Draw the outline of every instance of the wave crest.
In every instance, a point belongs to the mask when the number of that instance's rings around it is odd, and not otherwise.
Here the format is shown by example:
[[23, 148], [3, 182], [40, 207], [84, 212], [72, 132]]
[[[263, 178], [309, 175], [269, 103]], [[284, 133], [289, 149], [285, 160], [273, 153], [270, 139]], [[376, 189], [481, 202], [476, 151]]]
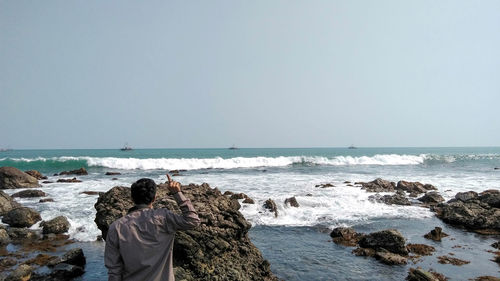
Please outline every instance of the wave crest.
[[194, 170], [201, 169], [226, 169], [245, 168], [268, 167], [282, 167], [290, 165], [330, 165], [335, 166], [358, 165], [418, 165], [424, 163], [426, 155], [411, 155], [384, 154], [380, 155], [355, 157], [351, 156], [337, 156], [332, 158], [316, 156], [247, 157], [223, 158], [219, 157], [211, 158], [146, 158], [148, 159], [134, 158], [104, 157], [69, 157], [65, 156], [61, 157], [45, 158], [40, 157], [31, 159], [21, 158], [8, 159], [11, 161], [29, 163], [38, 162], [45, 163], [49, 162], [53, 164], [62, 163], [70, 161], [85, 164], [89, 167], [102, 167], [115, 169], [130, 170], [138, 169], [143, 170], [165, 169], [169, 170], [176, 169]]

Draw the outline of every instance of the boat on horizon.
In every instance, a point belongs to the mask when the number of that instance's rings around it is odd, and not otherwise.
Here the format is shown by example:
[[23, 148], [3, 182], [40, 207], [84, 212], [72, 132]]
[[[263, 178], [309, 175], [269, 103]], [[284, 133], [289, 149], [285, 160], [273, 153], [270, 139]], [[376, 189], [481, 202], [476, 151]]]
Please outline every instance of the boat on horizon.
[[124, 151], [129, 151], [134, 149], [132, 147], [127, 144], [129, 143], [127, 143], [119, 150]]
[[240, 149], [234, 145], [233, 145], [227, 149], [231, 150], [235, 150]]
[[356, 149], [358, 148], [353, 145], [352, 145], [347, 148], [349, 149]]

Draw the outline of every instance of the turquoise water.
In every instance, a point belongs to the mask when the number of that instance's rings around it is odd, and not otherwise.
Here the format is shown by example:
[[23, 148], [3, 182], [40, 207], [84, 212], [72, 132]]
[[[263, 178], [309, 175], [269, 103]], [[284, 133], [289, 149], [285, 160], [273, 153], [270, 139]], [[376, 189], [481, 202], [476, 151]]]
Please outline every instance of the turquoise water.
[[[330, 229], [339, 226], [351, 226], [363, 232], [392, 228], [400, 229], [412, 243], [427, 242], [421, 236], [436, 226], [442, 226], [456, 238], [435, 246], [439, 253], [455, 252], [458, 257], [476, 261], [461, 267], [437, 264], [437, 254], [425, 258], [417, 265], [436, 269], [455, 280], [477, 276], [481, 273], [497, 276], [500, 267], [491, 261], [491, 254], [484, 252], [497, 237], [486, 237], [473, 234], [444, 225], [426, 208], [390, 206], [370, 201], [367, 193], [356, 187], [348, 187], [343, 181], [370, 181], [378, 177], [393, 181], [406, 180], [433, 184], [446, 199], [451, 199], [457, 192], [469, 190], [480, 191], [493, 188], [500, 189], [500, 169], [500, 151], [500, 147], [482, 148], [319, 148], [217, 149], [138, 149], [130, 151], [110, 150], [17, 150], [0, 152], [0, 166], [13, 166], [23, 170], [36, 169], [49, 176], [49, 181], [55, 182], [59, 177], [52, 175], [58, 172], [86, 167], [90, 175], [77, 177], [84, 182], [69, 184], [54, 183], [44, 184], [41, 189], [56, 201], [40, 205], [37, 199], [20, 199], [21, 203], [39, 210], [44, 220], [60, 215], [67, 215], [72, 226], [69, 232], [85, 250], [89, 264], [87, 272], [80, 280], [102, 280], [105, 270], [102, 264], [102, 243], [92, 242], [100, 234], [93, 221], [95, 214], [93, 207], [97, 197], [80, 194], [84, 191], [106, 191], [117, 185], [128, 185], [142, 177], [149, 177], [158, 182], [164, 181], [166, 170], [181, 169], [181, 175], [175, 179], [184, 184], [205, 182], [224, 191], [244, 192], [256, 201], [256, 205], [242, 204], [241, 212], [253, 225], [249, 235], [270, 262], [273, 271], [281, 278], [289, 280], [403, 280], [411, 264], [407, 266], [392, 267], [383, 265], [373, 260], [354, 256], [348, 248], [328, 242]], [[263, 209], [262, 204], [269, 197], [277, 202], [279, 214], [278, 219]], [[284, 205], [284, 199], [295, 195], [300, 205], [299, 209]], [[452, 247], [460, 243], [471, 245], [472, 250], [462, 251]], [[103, 174], [107, 171], [121, 172], [116, 180]], [[314, 186], [323, 183], [333, 183], [335, 187], [323, 189]]]

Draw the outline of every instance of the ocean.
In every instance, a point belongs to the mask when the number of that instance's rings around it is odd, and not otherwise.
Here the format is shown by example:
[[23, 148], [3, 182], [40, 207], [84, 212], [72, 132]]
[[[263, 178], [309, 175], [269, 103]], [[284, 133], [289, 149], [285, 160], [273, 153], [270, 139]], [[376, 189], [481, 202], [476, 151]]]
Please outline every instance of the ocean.
[[[39, 198], [17, 199], [21, 203], [40, 211], [43, 220], [47, 220], [64, 214], [71, 223], [70, 236], [78, 241], [77, 246], [83, 248], [88, 262], [86, 273], [77, 280], [106, 280], [106, 271], [103, 264], [103, 242], [94, 242], [100, 233], [94, 222], [97, 196], [81, 194], [84, 190], [104, 192], [117, 185], [129, 186], [139, 178], [147, 177], [164, 183], [166, 170], [182, 170], [175, 179], [183, 184], [206, 182], [222, 191], [243, 192], [255, 200], [256, 204], [242, 204], [241, 212], [253, 226], [248, 235], [271, 264], [271, 270], [280, 278], [286, 280], [404, 280], [410, 267], [432, 268], [454, 280], [464, 280], [482, 275], [499, 276], [500, 266], [492, 261], [493, 254], [486, 252], [493, 249], [489, 245], [498, 240], [499, 236], [484, 236], [443, 224], [429, 209], [413, 206], [391, 206], [368, 200], [371, 194], [357, 187], [348, 186], [346, 182], [370, 181], [380, 178], [396, 182], [402, 180], [434, 184], [445, 199], [452, 199], [457, 192], [472, 190], [478, 192], [490, 189], [500, 189], [500, 170], [493, 169], [500, 166], [500, 147], [462, 148], [305, 148], [213, 149], [138, 149], [127, 151], [116, 149], [68, 150], [16, 150], [0, 152], [0, 166], [11, 166], [24, 170], [35, 169], [48, 176], [54, 183], [44, 184], [41, 189], [55, 202], [38, 203]], [[416, 264], [410, 263], [405, 266], [386, 266], [371, 258], [357, 257], [350, 252], [354, 249], [330, 243], [329, 231], [338, 226], [352, 226], [359, 232], [370, 232], [391, 228], [399, 229], [411, 243], [423, 243], [435, 246], [437, 250], [433, 256], [424, 257]], [[86, 176], [76, 176], [82, 183], [56, 183], [55, 173], [85, 167], [90, 174]], [[438, 225], [453, 238], [440, 243], [427, 240], [422, 236]], [[451, 253], [456, 257], [473, 262], [462, 266], [444, 265], [437, 263], [437, 256]], [[279, 214], [277, 218], [261, 206], [269, 197], [277, 203]], [[301, 207], [295, 208], [284, 205], [283, 201], [294, 195]], [[334, 187], [320, 188], [315, 185], [331, 183]], [[120, 172], [118, 176], [106, 176], [105, 172]], [[20, 190], [5, 190], [9, 195]]]

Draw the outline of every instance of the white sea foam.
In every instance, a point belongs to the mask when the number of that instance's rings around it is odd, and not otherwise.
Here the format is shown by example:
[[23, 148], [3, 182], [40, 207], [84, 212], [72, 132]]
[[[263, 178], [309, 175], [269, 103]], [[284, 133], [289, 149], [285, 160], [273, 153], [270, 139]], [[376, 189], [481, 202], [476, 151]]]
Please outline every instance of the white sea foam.
[[131, 170], [138, 169], [143, 170], [166, 169], [182, 169], [191, 170], [212, 168], [217, 169], [251, 168], [260, 167], [282, 167], [294, 164], [331, 165], [337, 166], [354, 165], [418, 165], [424, 163], [427, 155], [411, 155], [384, 154], [380, 155], [355, 157], [351, 156], [338, 156], [330, 158], [326, 157], [314, 156], [246, 157], [238, 157], [225, 159], [220, 157], [210, 158], [146, 158], [148, 159], [134, 158], [102, 157], [70, 157], [66, 156], [62, 157], [45, 158], [41, 157], [35, 158], [13, 158], [12, 161], [27, 162], [40, 161], [44, 162], [49, 161], [65, 162], [70, 161], [85, 161], [88, 166], [102, 167], [127, 170]]

